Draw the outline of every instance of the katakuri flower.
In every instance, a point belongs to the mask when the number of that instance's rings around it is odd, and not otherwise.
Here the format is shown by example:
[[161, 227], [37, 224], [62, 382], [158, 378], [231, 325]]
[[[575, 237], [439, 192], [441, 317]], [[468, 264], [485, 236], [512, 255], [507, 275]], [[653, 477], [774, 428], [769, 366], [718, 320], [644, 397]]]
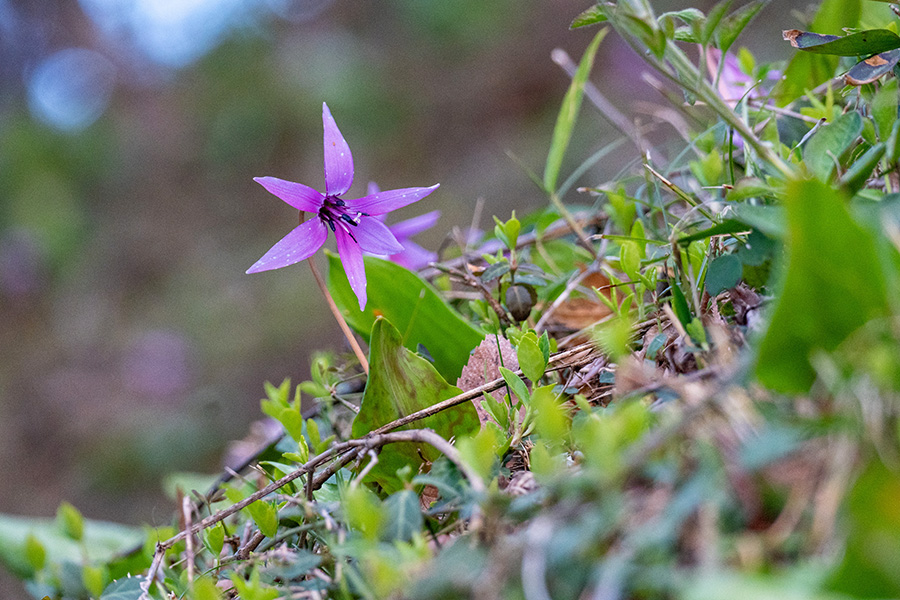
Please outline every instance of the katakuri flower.
[[[401, 252], [388, 255], [374, 255], [380, 257], [384, 257], [397, 264], [411, 270], [418, 270], [437, 260], [437, 254], [424, 248], [409, 238], [434, 226], [441, 215], [440, 211], [432, 211], [388, 226], [388, 228], [403, 248]], [[372, 195], [381, 191], [376, 183], [370, 182], [368, 186], [368, 194]], [[379, 220], [384, 221], [384, 216], [378, 216]]]
[[425, 188], [407, 188], [374, 193], [358, 199], [341, 199], [352, 185], [354, 173], [352, 155], [327, 106], [323, 102], [325, 195], [305, 185], [271, 177], [253, 178], [268, 191], [300, 211], [314, 213], [314, 217], [302, 223], [278, 242], [246, 272], [253, 273], [284, 267], [311, 257], [324, 244], [329, 228], [335, 234], [337, 250], [352, 289], [358, 298], [360, 310], [366, 306], [366, 281], [362, 252], [389, 255], [401, 252], [403, 247], [383, 222], [374, 218], [422, 199], [438, 188], [439, 184]]

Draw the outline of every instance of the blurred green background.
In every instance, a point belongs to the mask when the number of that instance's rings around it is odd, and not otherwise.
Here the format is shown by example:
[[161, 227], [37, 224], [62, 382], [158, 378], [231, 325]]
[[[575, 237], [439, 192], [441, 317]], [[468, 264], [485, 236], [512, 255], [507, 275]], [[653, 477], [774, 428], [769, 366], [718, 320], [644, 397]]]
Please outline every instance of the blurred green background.
[[[263, 380], [307, 379], [311, 351], [344, 346], [304, 265], [252, 276], [243, 272], [296, 223], [296, 212], [252, 181], [253, 176], [272, 175], [323, 189], [321, 103], [327, 101], [355, 156], [357, 195], [373, 179], [384, 189], [442, 183], [438, 193], [390, 218], [395, 220], [438, 208], [444, 213], [437, 227], [417, 239], [436, 250], [452, 227], [468, 227], [478, 198], [485, 199], [482, 228], [516, 208], [522, 214], [546, 202], [507, 151], [538, 172], [542, 169], [557, 109], [570, 80], [549, 58], [552, 48], [564, 48], [576, 62], [595, 31], [568, 31], [572, 18], [591, 4], [582, 0], [386, 0], [378, 3], [343, 0], [0, 0], [0, 512], [51, 516], [62, 499], [70, 501], [90, 518], [167, 525], [173, 507], [161, 494], [161, 475], [174, 470], [219, 471], [228, 442], [244, 436], [258, 413]], [[644, 103], [665, 101], [640, 81], [641, 61], [612, 35], [603, 43], [592, 80], [628, 114], [653, 125]], [[763, 60], [788, 57], [780, 29], [800, 24], [788, 14], [794, 2], [767, 7], [743, 41]], [[587, 103], [564, 172], [617, 136]], [[583, 184], [598, 185], [635, 156], [623, 151], [586, 175]], [[0, 597], [20, 597], [22, 589], [0, 572]], [[712, 2], [653, 2], [656, 9], [711, 6]]]

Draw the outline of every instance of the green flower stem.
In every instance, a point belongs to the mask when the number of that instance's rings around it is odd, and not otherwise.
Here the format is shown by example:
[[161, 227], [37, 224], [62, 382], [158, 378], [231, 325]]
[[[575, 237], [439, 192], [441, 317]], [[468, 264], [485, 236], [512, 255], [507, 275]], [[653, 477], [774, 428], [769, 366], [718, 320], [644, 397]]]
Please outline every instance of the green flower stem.
[[310, 257], [307, 261], [318, 286], [322, 292], [331, 311], [338, 323], [344, 335], [360, 363], [364, 372], [368, 375], [369, 371], [369, 365], [366, 357], [327, 288], [323, 279], [314, 261], [314, 257]]
[[[631, 32], [630, 28], [618, 18], [614, 11], [607, 11], [607, 16], [610, 23], [631, 47], [661, 74], [677, 85], [686, 89], [708, 105], [718, 116], [744, 139], [747, 145], [753, 149], [759, 157], [777, 170], [786, 178], [796, 178], [795, 169], [768, 146], [760, 140], [747, 124], [725, 103], [718, 93], [702, 75], [700, 71], [672, 40], [666, 40], [665, 58], [675, 70], [674, 74], [666, 63], [645, 50]], [[638, 17], [653, 19], [652, 10], [643, 0], [634, 0], [628, 3], [630, 8], [639, 10]]]
[[[774, 167], [786, 178], [791, 178], [796, 175], [795, 170], [767, 145], [760, 140], [752, 130], [725, 102], [705, 78], [701, 77], [699, 71], [687, 57], [681, 49], [672, 42], [668, 42], [666, 55], [678, 71], [696, 74], [698, 83], [696, 87], [691, 87], [690, 91], [702, 100], [745, 140], [762, 159]], [[688, 87], [685, 82], [680, 83]]]

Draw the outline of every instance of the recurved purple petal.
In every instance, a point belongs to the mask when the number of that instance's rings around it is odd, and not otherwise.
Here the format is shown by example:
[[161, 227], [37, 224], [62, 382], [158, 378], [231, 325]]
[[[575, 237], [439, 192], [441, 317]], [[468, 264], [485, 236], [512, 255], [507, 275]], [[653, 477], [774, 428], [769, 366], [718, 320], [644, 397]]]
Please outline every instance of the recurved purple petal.
[[358, 226], [350, 226], [350, 231], [356, 239], [360, 247], [363, 251], [375, 254], [392, 254], [402, 251], [403, 245], [398, 241], [385, 224], [375, 218], [367, 217], [362, 217]]
[[410, 270], [417, 270], [426, 266], [430, 263], [437, 261], [438, 257], [436, 253], [427, 250], [414, 242], [406, 239], [403, 243], [404, 248], [402, 252], [389, 256], [390, 260]]
[[391, 232], [399, 241], [411, 237], [434, 226], [441, 215], [440, 211], [432, 211], [427, 213], [399, 222], [389, 226]]
[[324, 169], [327, 194], [334, 196], [341, 196], [349, 190], [353, 182], [354, 168], [351, 152], [327, 106], [327, 104], [323, 103], [324, 149]]
[[352, 290], [358, 298], [360, 311], [364, 309], [367, 301], [366, 286], [366, 279], [362, 252], [360, 247], [342, 228], [338, 227], [335, 232], [338, 253]]
[[247, 274], [280, 268], [299, 262], [313, 255], [323, 244], [327, 236], [327, 229], [319, 218], [313, 218], [301, 224], [274, 245], [268, 252], [246, 271]]
[[257, 177], [253, 179], [260, 184], [268, 191], [284, 201], [291, 206], [301, 211], [316, 213], [323, 206], [324, 197], [321, 193], [305, 185], [272, 177]]
[[365, 212], [371, 215], [380, 215], [403, 207], [418, 201], [427, 196], [439, 187], [439, 184], [425, 188], [409, 188], [385, 191], [371, 194], [359, 199], [345, 201], [354, 210]]

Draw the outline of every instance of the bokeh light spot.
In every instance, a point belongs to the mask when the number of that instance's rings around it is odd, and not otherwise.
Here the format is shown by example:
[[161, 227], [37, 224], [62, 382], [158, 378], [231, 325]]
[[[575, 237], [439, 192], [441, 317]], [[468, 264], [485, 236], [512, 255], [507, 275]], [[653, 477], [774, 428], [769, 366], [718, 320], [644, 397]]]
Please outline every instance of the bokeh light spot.
[[108, 59], [98, 52], [85, 49], [69, 48], [52, 54], [41, 61], [31, 74], [27, 83], [29, 106], [33, 115], [41, 121], [59, 130], [69, 132], [79, 132], [93, 123], [102, 115], [108, 104], [115, 82], [115, 67]]

